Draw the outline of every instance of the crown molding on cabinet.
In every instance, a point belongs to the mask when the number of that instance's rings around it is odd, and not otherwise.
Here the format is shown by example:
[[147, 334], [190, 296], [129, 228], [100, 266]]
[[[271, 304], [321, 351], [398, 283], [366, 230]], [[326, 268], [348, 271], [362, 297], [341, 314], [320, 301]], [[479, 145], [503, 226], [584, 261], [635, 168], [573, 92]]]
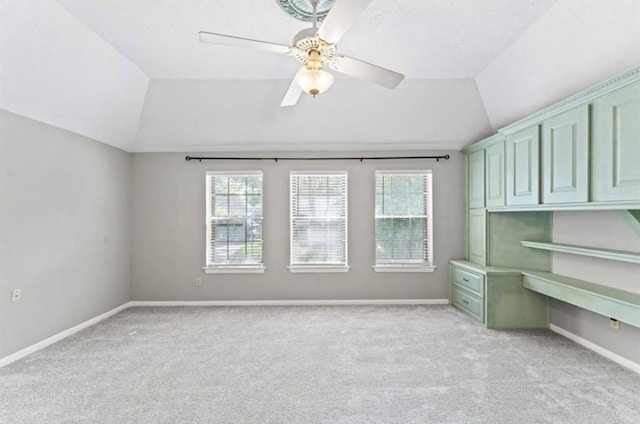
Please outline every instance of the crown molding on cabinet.
[[505, 127], [499, 129], [497, 133], [464, 148], [462, 151], [467, 154], [485, 148], [490, 145], [501, 140], [507, 135], [511, 134], [533, 125], [538, 124], [547, 119], [555, 115], [583, 104], [589, 103], [595, 99], [608, 93], [635, 82], [640, 81], [640, 65], [630, 69], [627, 71], [587, 89], [538, 111]]
[[498, 132], [506, 135], [511, 134], [529, 126], [537, 124], [550, 117], [583, 104], [588, 103], [595, 99], [620, 88], [640, 80], [640, 66], [637, 66], [621, 74], [558, 102], [531, 115], [498, 130]]

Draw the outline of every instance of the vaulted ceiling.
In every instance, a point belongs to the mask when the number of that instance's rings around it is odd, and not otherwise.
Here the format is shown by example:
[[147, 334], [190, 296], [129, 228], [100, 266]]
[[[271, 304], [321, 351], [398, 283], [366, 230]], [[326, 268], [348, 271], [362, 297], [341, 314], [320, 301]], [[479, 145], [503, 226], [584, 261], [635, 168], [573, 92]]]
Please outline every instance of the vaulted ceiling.
[[[290, 79], [299, 65], [294, 59], [265, 52], [201, 44], [196, 34], [202, 30], [291, 45], [294, 34], [312, 25], [287, 15], [279, 6], [276, 0], [194, 0], [172, 1], [142, 0], [58, 0], [59, 4], [119, 51], [152, 79]], [[339, 43], [340, 52], [402, 72], [410, 79], [435, 78], [474, 78], [551, 6], [555, 0], [521, 1], [495, 0], [373, 0], [354, 22]]]
[[[0, 107], [130, 151], [205, 151], [228, 150], [458, 149], [536, 107], [626, 69], [640, 62], [640, 3], [635, 0], [372, 0], [339, 43], [339, 52], [407, 75], [396, 91], [336, 74], [335, 86], [315, 99], [303, 97], [295, 107], [281, 108], [279, 104], [299, 63], [290, 57], [258, 51], [198, 43], [198, 31], [203, 30], [289, 45], [295, 33], [310, 26], [285, 14], [275, 0], [0, 0]], [[533, 97], [522, 107], [518, 98], [504, 108], [494, 93], [512, 89], [516, 77], [532, 81], [520, 89]], [[573, 62], [547, 68], [559, 53]], [[578, 71], [597, 59], [599, 71]], [[538, 95], [540, 83], [552, 89], [544, 96]], [[599, 64], [607, 54], [609, 64]], [[574, 60], [571, 55], [590, 57]]]

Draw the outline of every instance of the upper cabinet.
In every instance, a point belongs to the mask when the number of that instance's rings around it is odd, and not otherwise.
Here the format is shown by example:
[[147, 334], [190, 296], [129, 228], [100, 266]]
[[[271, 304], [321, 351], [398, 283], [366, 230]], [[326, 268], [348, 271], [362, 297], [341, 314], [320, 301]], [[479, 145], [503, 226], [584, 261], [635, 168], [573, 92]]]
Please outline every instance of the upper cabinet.
[[484, 150], [479, 150], [468, 155], [468, 205], [469, 208], [483, 208], [485, 205], [485, 183], [484, 179], [485, 173], [485, 163]]
[[463, 149], [468, 157], [468, 204], [470, 209], [485, 208], [491, 211], [564, 210], [619, 209], [640, 210], [640, 65], [620, 75], [559, 102], [501, 129], [496, 134]]
[[502, 138], [499, 141], [486, 147], [485, 154], [485, 176], [486, 186], [485, 191], [486, 207], [500, 207], [505, 205], [505, 144]]
[[589, 193], [589, 105], [583, 105], [545, 120], [542, 125], [542, 144], [541, 148], [542, 162], [542, 203], [550, 204], [554, 203], [587, 202]]
[[506, 201], [506, 205], [536, 205], [539, 201], [539, 137], [540, 133], [538, 124], [507, 136], [506, 147], [506, 188], [507, 192]]
[[593, 106], [593, 122], [592, 201], [598, 202], [640, 200], [640, 81], [608, 94], [594, 101]]

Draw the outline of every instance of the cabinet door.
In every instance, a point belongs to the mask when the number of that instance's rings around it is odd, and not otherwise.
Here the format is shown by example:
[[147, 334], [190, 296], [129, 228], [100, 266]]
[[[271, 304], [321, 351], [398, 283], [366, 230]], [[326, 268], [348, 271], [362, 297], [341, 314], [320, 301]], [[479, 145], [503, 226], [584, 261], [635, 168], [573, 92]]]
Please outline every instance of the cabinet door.
[[486, 265], [486, 213], [485, 209], [469, 209], [468, 224], [468, 257], [469, 261], [480, 265]]
[[588, 202], [589, 148], [589, 121], [588, 104], [578, 108], [569, 110], [547, 120], [542, 125], [542, 203], [548, 203]]
[[504, 141], [486, 147], [485, 160], [486, 160], [485, 171], [485, 176], [486, 186], [485, 191], [487, 207], [505, 206], [505, 150]]
[[481, 208], [485, 206], [485, 188], [484, 173], [485, 175], [484, 151], [482, 150], [470, 154], [468, 157], [468, 208]]
[[537, 125], [507, 136], [506, 148], [506, 171], [507, 205], [534, 205], [539, 203], [539, 126]]
[[617, 201], [640, 200], [640, 83], [635, 83], [597, 99], [593, 104], [592, 173], [592, 201]]

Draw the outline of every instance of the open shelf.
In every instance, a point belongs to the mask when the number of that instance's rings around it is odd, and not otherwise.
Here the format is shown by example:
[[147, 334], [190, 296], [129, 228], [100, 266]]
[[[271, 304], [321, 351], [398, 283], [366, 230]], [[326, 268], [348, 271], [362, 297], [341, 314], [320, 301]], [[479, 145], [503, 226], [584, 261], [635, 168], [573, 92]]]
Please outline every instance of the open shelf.
[[557, 252], [593, 257], [623, 262], [627, 262], [636, 264], [640, 264], [640, 253], [625, 251], [605, 249], [571, 245], [545, 242], [527, 241], [521, 241], [521, 244], [526, 247]]
[[488, 212], [510, 212], [533, 211], [584, 211], [607, 210], [631, 210], [635, 211], [640, 210], [640, 203], [637, 201], [617, 201], [615, 202], [586, 202], [564, 203], [559, 203], [524, 205], [495, 206], [487, 208]]

